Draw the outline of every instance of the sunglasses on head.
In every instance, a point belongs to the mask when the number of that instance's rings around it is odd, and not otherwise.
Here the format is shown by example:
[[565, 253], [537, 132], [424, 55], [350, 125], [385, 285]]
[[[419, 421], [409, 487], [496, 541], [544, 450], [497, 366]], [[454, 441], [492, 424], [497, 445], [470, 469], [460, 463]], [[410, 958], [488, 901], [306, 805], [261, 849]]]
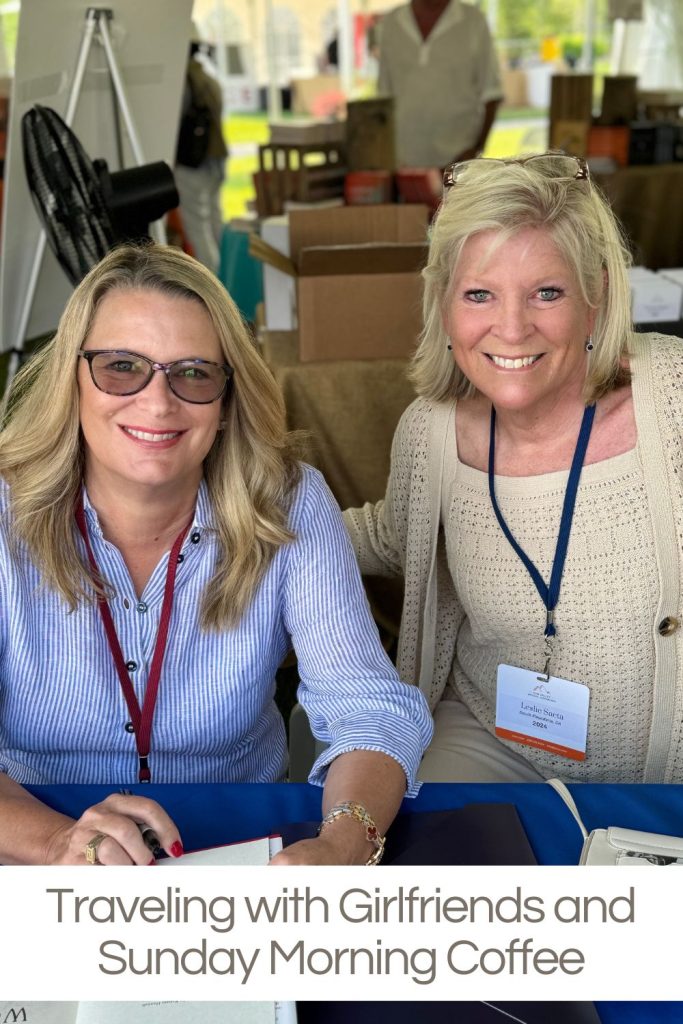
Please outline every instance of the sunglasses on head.
[[550, 179], [561, 181], [583, 180], [590, 181], [588, 164], [580, 157], [553, 152], [518, 158], [501, 159], [481, 157], [460, 162], [456, 161], [444, 170], [443, 185], [445, 191], [473, 176], [487, 171], [496, 166], [520, 165], [528, 168]]

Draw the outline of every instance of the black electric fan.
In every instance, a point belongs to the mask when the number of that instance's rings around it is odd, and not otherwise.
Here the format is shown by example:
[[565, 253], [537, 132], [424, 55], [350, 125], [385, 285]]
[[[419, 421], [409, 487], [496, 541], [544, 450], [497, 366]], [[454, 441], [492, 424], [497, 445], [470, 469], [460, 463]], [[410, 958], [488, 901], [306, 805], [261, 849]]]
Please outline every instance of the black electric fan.
[[56, 112], [49, 108], [36, 105], [22, 117], [22, 145], [28, 185], [51, 248], [72, 284], [76, 285], [95, 264], [116, 244], [148, 237], [150, 223], [178, 205], [179, 199], [170, 167], [161, 161], [110, 173], [104, 160], [91, 161], [77, 137]]

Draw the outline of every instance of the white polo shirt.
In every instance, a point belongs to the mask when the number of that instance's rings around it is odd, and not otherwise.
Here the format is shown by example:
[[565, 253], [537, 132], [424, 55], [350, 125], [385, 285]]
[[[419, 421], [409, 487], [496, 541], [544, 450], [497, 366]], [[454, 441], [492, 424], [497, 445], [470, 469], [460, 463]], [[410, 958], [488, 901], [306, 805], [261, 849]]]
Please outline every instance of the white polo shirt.
[[477, 8], [458, 0], [451, 0], [425, 41], [422, 36], [409, 4], [394, 9], [385, 15], [380, 22], [380, 60], [378, 92], [395, 98], [397, 160], [400, 166], [425, 167], [443, 167], [477, 142], [487, 101], [502, 98], [498, 61], [485, 17]]

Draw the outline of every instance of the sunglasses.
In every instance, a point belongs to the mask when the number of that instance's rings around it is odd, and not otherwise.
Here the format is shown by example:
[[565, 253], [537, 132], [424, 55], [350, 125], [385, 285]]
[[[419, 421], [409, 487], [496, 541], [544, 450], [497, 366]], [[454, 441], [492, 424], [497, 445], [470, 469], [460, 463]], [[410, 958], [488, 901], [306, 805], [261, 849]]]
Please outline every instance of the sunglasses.
[[183, 359], [165, 363], [156, 362], [142, 355], [124, 350], [79, 350], [79, 355], [88, 363], [93, 384], [102, 392], [119, 397], [130, 396], [141, 392], [150, 382], [156, 371], [164, 371], [172, 393], [185, 402], [196, 404], [209, 404], [221, 398], [234, 374], [233, 368], [226, 364], [221, 364], [201, 359]]
[[494, 158], [477, 158], [452, 164], [444, 170], [443, 181], [444, 192], [466, 179], [483, 172], [492, 167], [515, 165], [525, 166], [547, 178], [559, 181], [590, 180], [588, 164], [580, 157], [559, 153], [550, 152], [521, 158], [498, 159]]

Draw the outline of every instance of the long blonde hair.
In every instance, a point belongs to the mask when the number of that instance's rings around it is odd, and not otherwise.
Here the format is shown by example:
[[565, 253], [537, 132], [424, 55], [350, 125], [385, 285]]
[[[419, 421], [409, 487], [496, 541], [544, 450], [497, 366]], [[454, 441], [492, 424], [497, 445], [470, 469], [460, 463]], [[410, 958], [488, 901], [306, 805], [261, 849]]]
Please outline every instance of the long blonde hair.
[[589, 181], [554, 178], [542, 160], [505, 164], [477, 160], [477, 172], [454, 185], [447, 193], [432, 227], [428, 263], [422, 274], [425, 282], [423, 304], [424, 327], [410, 373], [419, 395], [438, 400], [454, 397], [471, 397], [476, 389], [455, 363], [448, 349], [447, 315], [455, 269], [467, 240], [481, 231], [498, 231], [500, 243], [529, 226], [548, 232], [576, 280], [585, 303], [596, 311], [592, 350], [584, 387], [584, 400], [588, 404], [631, 379], [623, 361], [633, 332], [630, 310], [630, 291], [627, 273], [630, 257], [618, 224], [606, 201]]
[[124, 245], [110, 252], [81, 282], [69, 300], [54, 338], [17, 374], [8, 396], [6, 422], [0, 436], [0, 474], [9, 485], [13, 537], [24, 546], [48, 585], [60, 593], [72, 610], [81, 600], [93, 600], [101, 587], [79, 552], [74, 527], [74, 507], [82, 486], [84, 455], [80, 428], [77, 377], [78, 352], [85, 342], [102, 298], [114, 289], [147, 290], [199, 302], [209, 314], [226, 362], [235, 369], [222, 414], [225, 422], [205, 460], [204, 471], [221, 549], [216, 569], [203, 597], [201, 616], [202, 628], [217, 629], [233, 626], [240, 620], [276, 550], [294, 537], [286, 525], [290, 494], [299, 477], [299, 468], [286, 430], [284, 403], [277, 384], [256, 349], [234, 303], [215, 276], [179, 249], [150, 245]]

